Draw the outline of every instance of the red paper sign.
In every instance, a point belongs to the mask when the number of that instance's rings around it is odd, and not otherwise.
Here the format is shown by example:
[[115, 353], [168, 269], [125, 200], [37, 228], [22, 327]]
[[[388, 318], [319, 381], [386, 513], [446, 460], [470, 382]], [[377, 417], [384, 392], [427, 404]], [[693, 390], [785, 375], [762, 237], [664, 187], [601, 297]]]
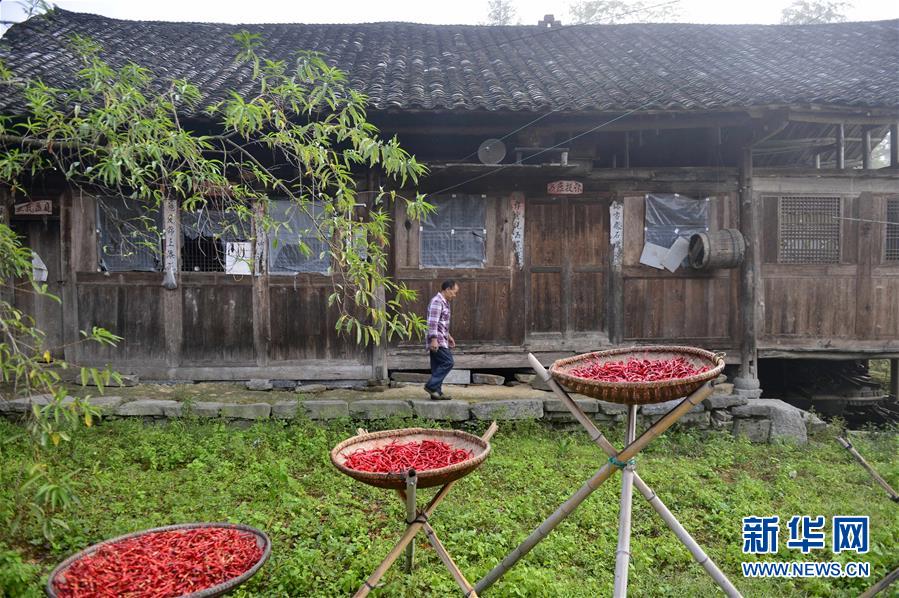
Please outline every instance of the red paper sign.
[[562, 180], [549, 183], [547, 186], [547, 192], [551, 195], [579, 195], [583, 193], [583, 184], [579, 182], [575, 181]]
[[52, 215], [52, 200], [38, 200], [14, 205], [14, 215]]

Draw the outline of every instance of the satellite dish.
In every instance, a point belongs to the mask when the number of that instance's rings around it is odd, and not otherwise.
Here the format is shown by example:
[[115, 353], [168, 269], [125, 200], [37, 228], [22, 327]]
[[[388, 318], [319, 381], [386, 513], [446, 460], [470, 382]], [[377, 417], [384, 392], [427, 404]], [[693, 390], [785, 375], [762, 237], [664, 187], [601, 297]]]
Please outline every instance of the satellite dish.
[[486, 164], [497, 164], [502, 161], [506, 154], [506, 149], [505, 145], [501, 140], [495, 139], [487, 139], [480, 144], [477, 154], [481, 163]]

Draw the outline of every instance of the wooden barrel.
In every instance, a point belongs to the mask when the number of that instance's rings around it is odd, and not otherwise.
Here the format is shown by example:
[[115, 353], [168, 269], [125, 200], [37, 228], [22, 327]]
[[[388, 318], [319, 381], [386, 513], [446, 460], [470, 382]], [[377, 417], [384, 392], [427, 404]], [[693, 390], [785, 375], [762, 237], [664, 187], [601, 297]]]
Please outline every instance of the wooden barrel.
[[744, 259], [745, 247], [745, 241], [740, 231], [736, 229], [722, 229], [714, 231], [698, 233], [691, 236], [688, 253], [689, 265], [695, 269], [733, 268], [740, 265]]

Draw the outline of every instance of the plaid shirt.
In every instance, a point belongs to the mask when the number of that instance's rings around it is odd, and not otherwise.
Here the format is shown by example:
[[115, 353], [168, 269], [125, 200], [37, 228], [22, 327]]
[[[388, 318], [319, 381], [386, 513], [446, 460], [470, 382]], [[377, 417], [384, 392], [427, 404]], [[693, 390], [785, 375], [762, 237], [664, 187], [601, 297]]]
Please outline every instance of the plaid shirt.
[[449, 304], [442, 293], [438, 292], [431, 300], [429, 304], [427, 321], [428, 329], [427, 343], [430, 344], [431, 339], [436, 337], [438, 342], [439, 347], [449, 348], [448, 338], [449, 334], [450, 316], [450, 308]]

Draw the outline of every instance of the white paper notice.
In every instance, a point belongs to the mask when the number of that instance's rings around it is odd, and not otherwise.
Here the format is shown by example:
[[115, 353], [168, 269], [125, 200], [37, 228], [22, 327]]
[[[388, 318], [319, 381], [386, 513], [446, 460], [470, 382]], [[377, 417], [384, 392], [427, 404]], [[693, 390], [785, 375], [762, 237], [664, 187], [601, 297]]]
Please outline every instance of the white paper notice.
[[226, 242], [226, 249], [225, 272], [230, 274], [241, 275], [246, 275], [251, 274], [252, 252], [250, 242]]
[[652, 243], [645, 243], [640, 259], [640, 263], [646, 265], [659, 269], [664, 269], [662, 262], [669, 249]]
[[689, 248], [689, 241], [684, 237], [678, 237], [672, 246], [667, 252], [662, 261], [663, 266], [671, 272], [675, 272], [682, 263], [685, 257], [687, 256]]

